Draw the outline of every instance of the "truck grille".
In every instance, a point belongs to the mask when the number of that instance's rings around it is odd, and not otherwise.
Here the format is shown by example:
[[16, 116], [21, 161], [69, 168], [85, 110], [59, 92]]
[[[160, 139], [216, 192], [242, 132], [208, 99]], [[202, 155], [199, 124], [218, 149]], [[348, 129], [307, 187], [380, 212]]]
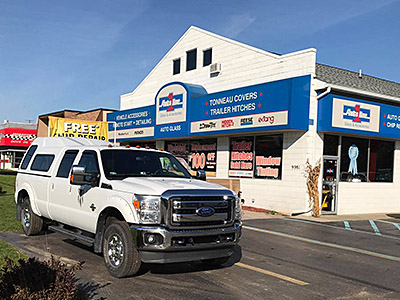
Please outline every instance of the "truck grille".
[[233, 221], [234, 198], [230, 196], [173, 196], [169, 198], [169, 218], [168, 216], [169, 225], [173, 228], [180, 227], [178, 228], [187, 227], [216, 227], [230, 225]]

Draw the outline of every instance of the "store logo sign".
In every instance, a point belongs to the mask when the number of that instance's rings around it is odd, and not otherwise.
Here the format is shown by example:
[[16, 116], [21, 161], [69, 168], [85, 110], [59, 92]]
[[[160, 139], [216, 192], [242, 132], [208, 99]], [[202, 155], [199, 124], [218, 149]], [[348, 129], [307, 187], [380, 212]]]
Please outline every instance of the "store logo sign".
[[275, 116], [273, 115], [267, 115], [269, 116], [263, 115], [265, 116], [259, 117], [258, 122], [261, 123], [265, 123], [274, 124], [275, 120]]
[[364, 131], [375, 132], [379, 132], [380, 112], [380, 106], [348, 100], [335, 98], [333, 99], [332, 116], [332, 127], [344, 128], [348, 129]]
[[199, 128], [200, 130], [205, 129], [207, 129], [216, 128], [216, 124], [218, 123], [214, 122], [210, 121], [212, 122], [207, 122], [201, 123], [199, 124]]
[[222, 120], [221, 125], [222, 128], [227, 128], [235, 126], [234, 120], [230, 119], [226, 119], [228, 120]]
[[183, 107], [183, 94], [175, 95], [172, 93], [171, 93], [166, 97], [164, 97], [159, 99], [160, 103], [159, 108], [160, 106], [160, 111], [164, 111], [171, 112], [176, 110], [177, 109], [182, 109]]
[[243, 126], [249, 125], [253, 125], [253, 117], [250, 117], [246, 118], [242, 118], [240, 121], [240, 125]]
[[171, 123], [184, 122], [186, 121], [187, 99], [187, 94], [186, 90], [182, 85], [178, 84], [172, 84], [166, 86], [159, 91], [156, 98], [156, 125], [169, 124]]
[[352, 122], [362, 123], [363, 122], [370, 123], [371, 110], [369, 109], [363, 108], [358, 104], [354, 106], [343, 105], [343, 118], [345, 119], [352, 120]]

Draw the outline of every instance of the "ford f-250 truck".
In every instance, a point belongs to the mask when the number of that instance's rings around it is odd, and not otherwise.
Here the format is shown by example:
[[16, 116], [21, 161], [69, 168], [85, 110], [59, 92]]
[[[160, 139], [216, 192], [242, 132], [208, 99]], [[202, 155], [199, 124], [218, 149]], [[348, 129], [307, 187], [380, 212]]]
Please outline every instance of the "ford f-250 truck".
[[44, 224], [50, 223], [48, 229], [66, 234], [93, 245], [94, 252], [103, 253], [105, 264], [111, 274], [116, 277], [124, 277], [133, 275], [138, 271], [142, 263], [166, 263], [192, 261], [202, 261], [209, 264], [221, 264], [227, 261], [233, 252], [233, 247], [241, 239], [241, 212], [239, 198], [231, 191], [221, 186], [204, 181], [205, 173], [200, 171], [194, 179], [175, 157], [167, 152], [140, 148], [116, 147], [107, 142], [80, 138], [58, 138], [37, 138], [27, 151], [19, 169], [16, 181], [15, 199], [17, 206], [17, 219], [21, 221], [24, 232], [27, 236], [38, 234], [42, 229]]

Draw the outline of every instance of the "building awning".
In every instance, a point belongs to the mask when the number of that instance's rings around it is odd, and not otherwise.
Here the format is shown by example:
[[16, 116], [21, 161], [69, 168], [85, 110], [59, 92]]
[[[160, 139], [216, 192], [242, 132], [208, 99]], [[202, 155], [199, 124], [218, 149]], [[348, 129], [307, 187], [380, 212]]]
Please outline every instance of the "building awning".
[[380, 103], [332, 94], [328, 94], [320, 99], [318, 105], [318, 123], [317, 128], [319, 132], [332, 132], [362, 135], [372, 136], [386, 138], [400, 139], [400, 107], [398, 106]]
[[181, 138], [215, 135], [224, 135], [232, 133], [248, 133], [272, 130], [308, 130], [309, 120], [310, 92], [311, 76], [303, 76], [228, 90], [210, 94], [201, 86], [178, 82], [174, 82], [164, 85], [156, 94], [154, 105], [111, 113], [107, 115], [107, 120], [112, 123], [109, 127], [109, 138], [113, 141], [115, 134], [118, 141], [152, 139]]

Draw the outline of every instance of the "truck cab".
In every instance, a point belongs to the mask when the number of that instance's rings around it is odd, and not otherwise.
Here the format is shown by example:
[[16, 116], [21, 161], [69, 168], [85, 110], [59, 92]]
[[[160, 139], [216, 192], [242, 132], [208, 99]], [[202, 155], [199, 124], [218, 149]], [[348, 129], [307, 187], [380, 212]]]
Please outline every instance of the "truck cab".
[[37, 138], [27, 151], [17, 175], [15, 199], [17, 206], [17, 218], [21, 221], [24, 232], [29, 236], [41, 232], [44, 222], [50, 223], [49, 229], [67, 234], [93, 245], [95, 252], [103, 254], [106, 267], [113, 276], [120, 277], [131, 276], [139, 270], [141, 263], [166, 263], [192, 261], [202, 261], [206, 263], [220, 264], [226, 261], [232, 255], [234, 246], [239, 242], [241, 235], [241, 214], [239, 198], [232, 191], [221, 186], [204, 181], [205, 176], [201, 173], [193, 177], [180, 162], [169, 152], [139, 148], [117, 147], [107, 142], [80, 138]]

